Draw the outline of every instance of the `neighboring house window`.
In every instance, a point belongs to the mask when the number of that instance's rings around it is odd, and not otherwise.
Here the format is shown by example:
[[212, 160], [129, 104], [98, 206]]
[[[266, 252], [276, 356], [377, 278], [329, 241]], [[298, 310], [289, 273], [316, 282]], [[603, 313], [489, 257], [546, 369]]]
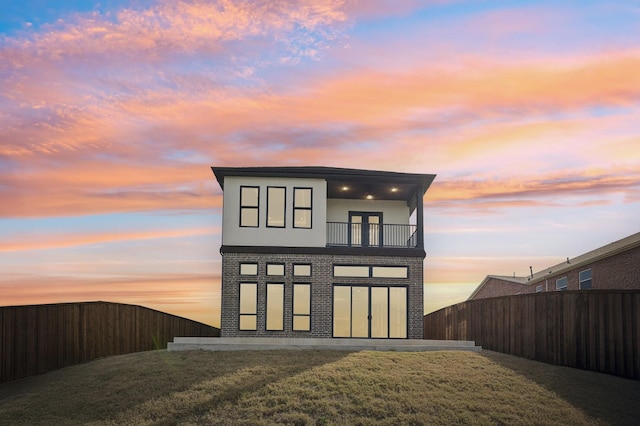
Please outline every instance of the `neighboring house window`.
[[311, 264], [294, 264], [293, 267], [293, 275], [296, 276], [303, 276], [307, 277], [311, 276]]
[[293, 212], [294, 218], [294, 228], [312, 228], [312, 188], [294, 188], [294, 208]]
[[256, 330], [257, 326], [257, 283], [240, 283], [239, 330]]
[[591, 289], [592, 287], [592, 272], [591, 268], [583, 271], [582, 270], [579, 274], [579, 288], [582, 289]]
[[259, 215], [259, 187], [245, 186], [240, 186], [240, 227], [258, 227], [259, 223], [258, 219]]
[[556, 290], [560, 291], [563, 290], [567, 290], [568, 285], [568, 281], [567, 277], [562, 277], [564, 278], [557, 279], [556, 282]]
[[267, 187], [267, 227], [272, 227], [285, 228], [285, 216], [286, 194], [286, 187]]
[[284, 284], [280, 283], [268, 283], [266, 287], [267, 288], [266, 301], [266, 330], [271, 331], [279, 331], [284, 329]]
[[276, 264], [272, 263], [268, 264], [267, 265], [266, 270], [266, 274], [269, 276], [284, 276], [285, 274], [285, 265], [280, 263]]
[[537, 285], [536, 288], [536, 293], [539, 293], [543, 291], [543, 286], [541, 285]]
[[310, 331], [311, 284], [294, 284], [293, 289], [293, 331]]
[[240, 263], [240, 275], [247, 275], [254, 276], [258, 275], [258, 264], [256, 263]]

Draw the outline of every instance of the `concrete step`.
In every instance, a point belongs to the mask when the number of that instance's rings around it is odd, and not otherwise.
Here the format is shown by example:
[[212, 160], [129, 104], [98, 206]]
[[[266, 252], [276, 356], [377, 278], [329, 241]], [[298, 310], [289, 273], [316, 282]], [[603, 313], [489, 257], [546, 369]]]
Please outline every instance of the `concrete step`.
[[173, 342], [168, 342], [168, 351], [200, 350], [223, 351], [246, 350], [286, 350], [290, 349], [305, 350], [337, 350], [356, 351], [365, 350], [388, 351], [423, 351], [458, 350], [479, 352], [482, 348], [471, 341], [435, 340], [407, 339], [361, 339], [339, 338], [262, 338], [258, 337], [240, 338], [230, 338], [176, 337]]

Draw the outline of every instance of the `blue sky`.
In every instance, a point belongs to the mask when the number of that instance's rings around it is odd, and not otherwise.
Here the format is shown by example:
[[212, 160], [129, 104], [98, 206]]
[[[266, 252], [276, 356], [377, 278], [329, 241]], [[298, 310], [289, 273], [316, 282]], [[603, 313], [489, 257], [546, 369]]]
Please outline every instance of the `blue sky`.
[[633, 2], [599, 1], [580, 2], [319, 0], [315, 1], [21, 1], [0, 4], [0, 305], [96, 300], [139, 304], [217, 325], [219, 321], [221, 193], [209, 166], [316, 165], [438, 174], [425, 199], [427, 258], [425, 262], [425, 308], [427, 312], [465, 299], [486, 274], [527, 275], [530, 266], [538, 270], [639, 231], [640, 195], [640, 5]]

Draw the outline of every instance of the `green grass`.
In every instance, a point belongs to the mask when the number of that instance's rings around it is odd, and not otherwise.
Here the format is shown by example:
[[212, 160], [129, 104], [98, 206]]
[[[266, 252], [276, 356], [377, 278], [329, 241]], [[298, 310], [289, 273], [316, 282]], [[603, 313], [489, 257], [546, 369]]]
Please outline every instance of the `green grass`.
[[0, 385], [0, 424], [263, 424], [321, 425], [326, 424], [476, 424], [525, 425], [637, 424], [640, 418], [640, 382], [596, 373], [549, 365], [492, 352], [427, 352], [423, 353], [310, 351], [184, 352], [153, 351], [102, 359], [42, 375]]

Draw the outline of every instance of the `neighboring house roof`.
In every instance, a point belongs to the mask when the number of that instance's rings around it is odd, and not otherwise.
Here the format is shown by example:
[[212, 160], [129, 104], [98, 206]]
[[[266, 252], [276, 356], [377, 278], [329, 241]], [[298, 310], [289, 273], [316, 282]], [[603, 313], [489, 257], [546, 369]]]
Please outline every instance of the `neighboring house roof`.
[[490, 278], [494, 278], [510, 282], [517, 283], [529, 286], [534, 285], [545, 280], [550, 274], [557, 275], [574, 269], [626, 251], [640, 246], [640, 231], [622, 239], [611, 243], [573, 258], [569, 258], [565, 261], [550, 267], [542, 269], [531, 276], [521, 277], [513, 277], [493, 275], [488, 275], [467, 299], [470, 300], [474, 298]]
[[415, 194], [424, 195], [435, 178], [436, 174], [422, 174], [367, 170], [316, 166], [284, 167], [214, 167], [211, 168], [220, 186], [224, 191], [224, 178], [230, 176], [253, 177], [277, 177], [300, 178], [312, 178], [323, 179], [327, 181], [327, 198], [362, 198], [366, 195], [372, 195], [375, 199], [394, 200], [403, 200], [410, 203]]
[[528, 286], [527, 279], [526, 277], [501, 276], [498, 275], [487, 275], [484, 279], [469, 297], [468, 300], [472, 300], [476, 296], [489, 280], [493, 279], [497, 279], [502, 281], [509, 282], [515, 284], [522, 285], [523, 287]]

